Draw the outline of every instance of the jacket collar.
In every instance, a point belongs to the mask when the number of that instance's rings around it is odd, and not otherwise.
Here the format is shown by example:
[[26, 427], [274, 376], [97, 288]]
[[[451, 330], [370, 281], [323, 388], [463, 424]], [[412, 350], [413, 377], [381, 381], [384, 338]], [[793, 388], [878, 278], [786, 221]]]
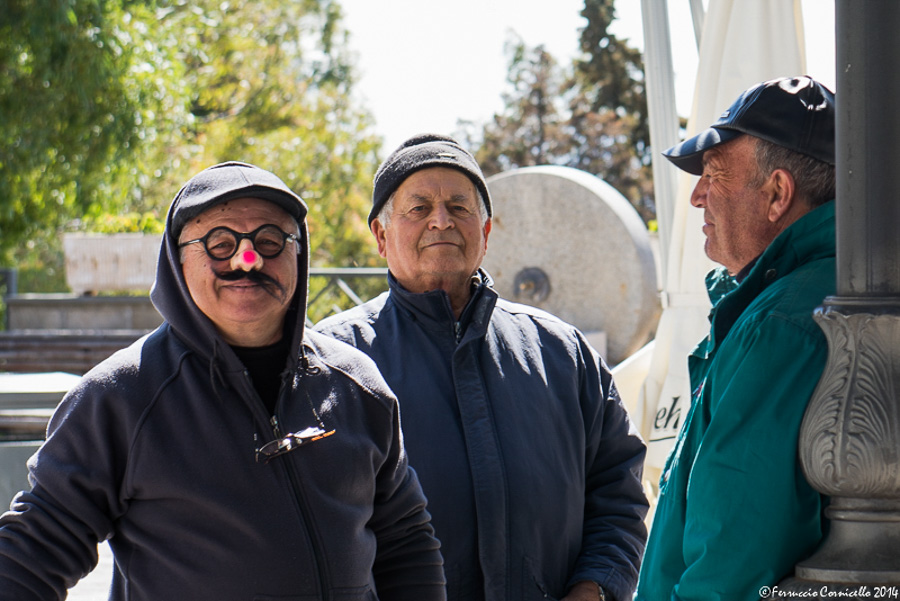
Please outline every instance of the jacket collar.
[[736, 281], [721, 270], [714, 270], [707, 278], [707, 284], [713, 306], [710, 318], [713, 324], [710, 345], [714, 346], [717, 340], [722, 340], [733, 324], [754, 299], [774, 283], [803, 265], [816, 260], [836, 256], [835, 227], [835, 204], [832, 200], [806, 214], [781, 233], [765, 250], [742, 282], [735, 287]]
[[480, 269], [472, 277], [472, 295], [457, 322], [453, 313], [448, 294], [442, 290], [436, 290], [423, 293], [413, 293], [404, 288], [389, 271], [388, 277], [390, 296], [394, 303], [425, 328], [440, 333], [453, 333], [460, 341], [463, 334], [480, 336], [485, 332], [498, 296], [492, 287], [492, 279], [484, 270]]

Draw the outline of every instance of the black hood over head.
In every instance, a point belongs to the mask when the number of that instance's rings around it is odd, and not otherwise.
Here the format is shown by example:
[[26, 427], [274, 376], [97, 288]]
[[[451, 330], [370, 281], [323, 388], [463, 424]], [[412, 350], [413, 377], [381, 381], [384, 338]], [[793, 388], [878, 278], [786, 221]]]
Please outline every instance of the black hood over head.
[[[306, 223], [307, 206], [302, 199], [274, 174], [250, 164], [238, 162], [226, 162], [207, 168], [189, 180], [175, 196], [169, 210], [157, 265], [157, 275], [150, 294], [152, 302], [165, 321], [185, 344], [211, 361], [221, 361], [232, 352], [222, 353], [227, 345], [218, 333], [213, 323], [197, 306], [192, 298], [183, 275], [178, 244], [180, 232], [188, 221], [214, 206], [235, 198], [259, 198], [276, 204], [295, 218], [298, 223], [300, 234], [300, 252], [297, 256], [298, 281], [296, 290], [286, 317], [285, 333], [291, 336], [290, 356], [292, 361], [297, 361], [305, 323], [308, 283], [309, 244]], [[226, 372], [240, 367], [235, 366], [225, 367]]]

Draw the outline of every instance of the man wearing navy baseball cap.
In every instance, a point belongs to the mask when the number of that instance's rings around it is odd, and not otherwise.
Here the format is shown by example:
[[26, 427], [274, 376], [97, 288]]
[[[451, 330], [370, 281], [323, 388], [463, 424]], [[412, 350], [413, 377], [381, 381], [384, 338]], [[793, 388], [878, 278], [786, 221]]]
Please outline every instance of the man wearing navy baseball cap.
[[661, 477], [660, 495], [636, 596], [638, 600], [703, 599], [757, 599], [793, 572], [795, 564], [812, 554], [823, 536], [823, 497], [806, 482], [798, 458], [798, 436], [805, 409], [825, 366], [828, 343], [812, 317], [813, 309], [835, 291], [835, 249], [834, 94], [807, 76], [766, 81], [746, 90], [710, 128], [663, 153], [676, 166], [699, 177], [690, 203], [703, 211], [706, 255], [723, 266], [706, 277], [712, 305], [710, 333], [688, 357], [692, 395], [691, 409]]

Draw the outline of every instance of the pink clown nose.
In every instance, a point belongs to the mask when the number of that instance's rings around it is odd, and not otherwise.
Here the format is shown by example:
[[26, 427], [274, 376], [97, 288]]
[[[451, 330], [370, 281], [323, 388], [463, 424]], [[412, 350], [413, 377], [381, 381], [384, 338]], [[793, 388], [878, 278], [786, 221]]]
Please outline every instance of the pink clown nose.
[[241, 269], [239, 270], [250, 271], [256, 269], [261, 269], [263, 265], [263, 259], [258, 253], [251, 249], [240, 251], [232, 257], [231, 268], [234, 270]]

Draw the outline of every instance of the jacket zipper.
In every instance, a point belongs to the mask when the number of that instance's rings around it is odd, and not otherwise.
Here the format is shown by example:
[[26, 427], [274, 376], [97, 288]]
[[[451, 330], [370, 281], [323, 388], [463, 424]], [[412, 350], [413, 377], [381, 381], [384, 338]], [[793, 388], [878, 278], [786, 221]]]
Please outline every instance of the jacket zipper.
[[[332, 599], [330, 583], [325, 568], [325, 563], [322, 553], [322, 545], [318, 533], [315, 529], [307, 499], [303, 494], [297, 474], [293, 466], [287, 463], [287, 456], [281, 458], [283, 467], [286, 471], [303, 521], [307, 531], [319, 581], [319, 598], [323, 600]], [[284, 436], [277, 414], [274, 410], [269, 421], [274, 436], [273, 440], [279, 440]], [[263, 406], [262, 400], [256, 394], [248, 370], [243, 372], [245, 380], [257, 402]], [[283, 378], [279, 389], [278, 400], [282, 397], [285, 389], [288, 385], [288, 378]], [[278, 402], [276, 400], [276, 411]]]
[[[303, 493], [297, 474], [292, 465], [288, 463], [287, 454], [282, 459], [283, 466], [286, 471], [303, 520], [309, 534], [315, 564], [319, 579], [320, 593], [320, 599], [331, 599], [329, 580], [325, 568], [325, 562], [321, 554], [321, 545], [319, 536], [315, 529], [307, 499]], [[270, 420], [276, 441], [283, 436], [277, 415], [273, 414]]]

